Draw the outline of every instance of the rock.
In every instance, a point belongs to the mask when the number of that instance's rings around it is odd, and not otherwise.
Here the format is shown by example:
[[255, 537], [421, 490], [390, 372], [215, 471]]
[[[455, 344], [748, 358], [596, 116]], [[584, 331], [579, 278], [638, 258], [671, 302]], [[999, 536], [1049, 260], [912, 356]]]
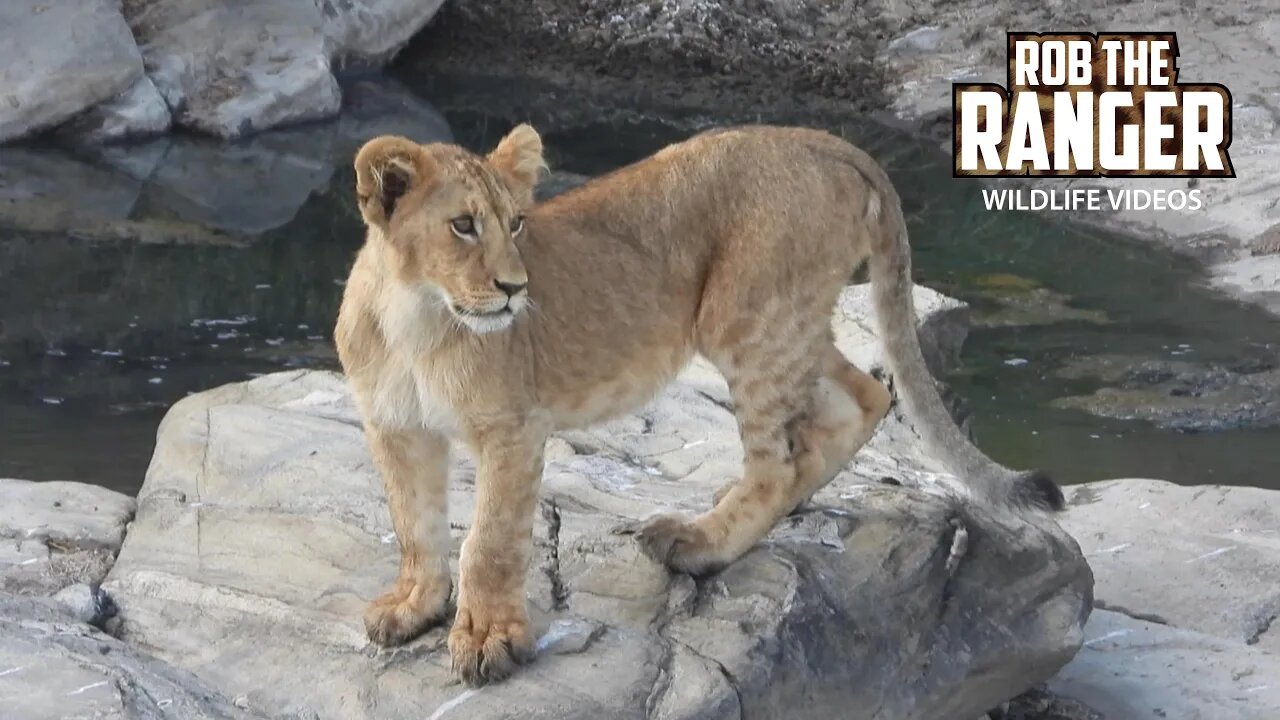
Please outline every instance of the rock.
[[123, 542], [126, 526], [132, 519], [135, 507], [134, 499], [101, 487], [71, 482], [33, 482], [0, 478], [0, 591], [28, 594], [50, 594], [75, 583], [99, 583], [104, 578]]
[[58, 133], [78, 142], [101, 143], [135, 139], [164, 133], [170, 128], [171, 118], [167, 105], [150, 79], [143, 75], [128, 89], [116, 97], [91, 108], [60, 127]]
[[[1056, 407], [1079, 409], [1103, 417], [1130, 420], [1145, 420], [1165, 429], [1189, 432], [1205, 432], [1247, 428], [1265, 428], [1280, 425], [1280, 371], [1271, 359], [1243, 359], [1229, 366], [1185, 361], [1146, 360], [1119, 356], [1100, 356], [1074, 361], [1058, 371], [1058, 375], [1067, 379], [1094, 377], [1108, 384], [1089, 395], [1058, 398], [1051, 402]], [[1184, 355], [1192, 349], [1171, 351], [1175, 355]]]
[[237, 138], [270, 128], [336, 116], [342, 105], [340, 87], [331, 70], [332, 63], [354, 61], [372, 65], [385, 61], [434, 15], [442, 0], [382, 0], [281, 0], [246, 4], [229, 0], [159, 0], [155, 2], [126, 2], [125, 14], [142, 50], [148, 73], [181, 126], [222, 138]]
[[1280, 656], [1201, 633], [1179, 629], [1109, 611], [1095, 610], [1086, 625], [1084, 646], [1074, 660], [1047, 684], [1054, 694], [1081, 701], [1107, 719], [1232, 720], [1263, 720], [1280, 714]]
[[981, 276], [969, 291], [982, 306], [989, 306], [975, 313], [974, 325], [978, 327], [1015, 327], [1053, 324], [1074, 321], [1104, 324], [1110, 322], [1104, 311], [1072, 307], [1070, 296], [1023, 278], [1003, 273]]
[[1280, 223], [1276, 223], [1261, 233], [1251, 242], [1249, 247], [1251, 255], [1270, 255], [1280, 253]]
[[214, 0], [159, 0], [155, 2], [126, 2], [124, 12], [145, 60], [147, 72], [181, 126], [228, 139], [276, 126], [333, 116], [341, 105], [338, 85], [330, 70], [322, 19], [314, 3], [298, 0], [245, 4]]
[[64, 720], [75, 718], [146, 720], [177, 718], [196, 720], [250, 720], [253, 716], [238, 709], [188, 673], [178, 670], [82, 623], [47, 601], [0, 592], [0, 697], [4, 698], [3, 717], [27, 720]]
[[1095, 573], [1095, 608], [1085, 629], [1085, 640], [1079, 654], [1046, 685], [1055, 704], [1077, 703], [1099, 714], [1065, 714], [1070, 720], [1163, 718], [1182, 720], [1259, 720], [1280, 716], [1280, 637], [1272, 627], [1280, 611], [1280, 549], [1275, 536], [1280, 524], [1280, 491], [1243, 487], [1185, 487], [1154, 480], [1128, 479], [1090, 483], [1068, 489], [1069, 505], [1061, 523], [1077, 539]]
[[[340, 376], [321, 372], [280, 373], [194, 395], [177, 403], [163, 421], [134, 524], [104, 588], [121, 609], [109, 626], [126, 641], [192, 673], [251, 712], [329, 717], [530, 717], [585, 718], [650, 717], [829, 717], [857, 706], [879, 718], [970, 718], [1052, 675], [1076, 650], [1090, 605], [1091, 575], [1075, 544], [1049, 517], [1020, 518], [962, 505], [901, 437], [911, 430], [894, 419], [810, 508], [784, 521], [768, 540], [722, 573], [695, 581], [646, 560], [627, 533], [635, 522], [662, 508], [702, 509], [727, 476], [737, 474], [740, 453], [722, 379], [706, 365], [696, 364], [650, 406], [595, 429], [562, 434], [548, 460], [528, 591], [540, 652], [536, 662], [501, 684], [475, 691], [451, 684], [442, 628], [398, 649], [375, 650], [364, 637], [361, 608], [393, 578], [398, 558], [379, 479], [371, 465], [351, 398]], [[460, 452], [450, 496], [456, 542], [466, 531], [473, 505], [473, 468]], [[845, 310], [835, 322], [845, 352], [875, 364], [874, 339]], [[919, 308], [947, 307], [932, 292], [917, 290]], [[887, 475], [908, 487], [880, 484]]]
[[117, 609], [113, 601], [96, 583], [92, 585], [81, 583], [66, 587], [56, 593], [53, 597], [71, 617], [82, 623], [101, 628], [107, 620], [115, 616]]
[[926, 25], [914, 29], [891, 41], [886, 48], [890, 54], [905, 55], [935, 53], [943, 49], [944, 44], [949, 45], [952, 50], [959, 44], [941, 28], [933, 25]]
[[431, 19], [443, 4], [443, 0], [323, 0], [319, 4], [324, 20], [324, 31], [334, 44], [334, 64], [341, 66], [351, 65], [378, 66], [389, 60], [402, 47]]
[[39, 2], [35, 0], [10, 0], [0, 5], [0, 23], [6, 40], [0, 54], [0, 143], [25, 137], [63, 122], [100, 102], [108, 100], [127, 90], [143, 77], [142, 59], [116, 2], [109, 0], [84, 0], [80, 2]]
[[697, 0], [671, 0], [641, 4], [630, 0], [502, 0], [494, 2], [446, 4], [440, 25], [448, 32], [448, 54], [465, 60], [491, 58], [490, 62], [528, 71], [535, 64], [603, 73], [626, 79], [725, 78], [738, 83], [751, 78], [757, 87], [820, 92], [856, 103], [859, 108], [875, 107], [879, 94], [876, 53], [885, 44], [876, 38], [885, 30], [876, 13], [869, 13], [863, 2], [796, 3], [791, 0], [763, 0], [750, 4]]
[[1280, 611], [1280, 553], [1275, 534], [1280, 525], [1280, 492], [1246, 487], [1184, 487], [1156, 480], [1113, 480], [1077, 486], [1069, 491], [1070, 507], [1062, 519], [1063, 526], [1077, 538], [1096, 574], [1096, 606], [1175, 628], [1212, 636], [1236, 644], [1280, 653], [1280, 634], [1269, 632]]

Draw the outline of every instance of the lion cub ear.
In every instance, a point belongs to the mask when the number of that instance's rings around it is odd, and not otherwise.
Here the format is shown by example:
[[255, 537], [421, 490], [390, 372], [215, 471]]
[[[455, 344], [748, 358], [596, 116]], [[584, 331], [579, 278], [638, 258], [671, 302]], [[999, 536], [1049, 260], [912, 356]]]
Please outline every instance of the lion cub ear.
[[431, 159], [420, 145], [406, 138], [394, 136], [381, 136], [367, 142], [358, 152], [355, 159], [356, 185], [356, 194], [361, 213], [367, 224], [376, 226], [385, 231], [400, 199], [413, 187], [426, 180], [430, 173]]
[[524, 204], [532, 204], [532, 191], [538, 180], [539, 172], [547, 167], [543, 157], [543, 144], [537, 132], [529, 124], [521, 124], [509, 132], [488, 156], [489, 163], [506, 177], [511, 190]]

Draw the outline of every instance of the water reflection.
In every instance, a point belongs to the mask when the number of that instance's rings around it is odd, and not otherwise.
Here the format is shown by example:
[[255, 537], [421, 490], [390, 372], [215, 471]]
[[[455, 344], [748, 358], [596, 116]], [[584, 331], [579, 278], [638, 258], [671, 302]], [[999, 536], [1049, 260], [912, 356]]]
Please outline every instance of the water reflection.
[[[435, 78], [406, 92], [403, 86], [370, 81], [348, 84], [346, 114], [336, 122], [268, 134], [230, 146], [183, 138], [99, 151], [29, 148], [0, 150], [0, 419], [0, 476], [89, 481], [132, 492], [141, 482], [162, 410], [187, 393], [286, 367], [334, 367], [330, 333], [347, 268], [363, 234], [351, 195], [350, 157], [363, 139], [386, 132], [486, 149], [517, 121], [532, 120], [543, 132], [554, 174], [542, 191], [554, 192], [648, 154], [732, 112], [665, 111], [659, 116], [580, 96], [569, 100], [539, 85]], [[946, 158], [936, 149], [864, 120], [830, 117], [821, 122], [870, 150], [889, 167], [909, 212], [918, 280], [973, 302], [985, 325], [971, 333], [963, 369], [950, 379], [977, 412], [979, 438], [994, 457], [1017, 466], [1046, 466], [1068, 481], [1141, 474], [1183, 481], [1267, 484], [1280, 476], [1276, 429], [1185, 435], [1050, 406], [1060, 396], [1092, 392], [1102, 381], [1054, 373], [1081, 356], [1118, 355], [1156, 358], [1185, 343], [1207, 360], [1238, 358], [1251, 353], [1273, 358], [1280, 328], [1274, 318], [1195, 288], [1196, 266], [1181, 258], [1025, 213], [994, 213], [984, 210], [976, 184], [951, 179]], [[753, 112], [751, 119], [816, 124], [815, 119]]]

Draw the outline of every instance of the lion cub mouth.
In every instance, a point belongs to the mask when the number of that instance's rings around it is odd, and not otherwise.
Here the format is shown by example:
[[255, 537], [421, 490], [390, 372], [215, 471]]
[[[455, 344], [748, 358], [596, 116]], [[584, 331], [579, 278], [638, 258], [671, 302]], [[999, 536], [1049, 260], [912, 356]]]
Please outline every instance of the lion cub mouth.
[[510, 304], [498, 309], [485, 311], [467, 308], [455, 304], [451, 306], [456, 317], [471, 330], [479, 334], [494, 332], [505, 329], [512, 324], [516, 311]]

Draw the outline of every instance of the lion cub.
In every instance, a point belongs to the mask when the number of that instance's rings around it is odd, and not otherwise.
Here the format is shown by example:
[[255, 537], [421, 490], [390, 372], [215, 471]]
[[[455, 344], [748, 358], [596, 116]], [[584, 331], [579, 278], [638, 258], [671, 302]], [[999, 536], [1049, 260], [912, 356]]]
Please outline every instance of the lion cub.
[[830, 319], [837, 296], [863, 261], [869, 259], [878, 318], [897, 389], [913, 422], [931, 449], [988, 502], [1057, 507], [1062, 495], [1047, 477], [1004, 469], [975, 448], [951, 421], [922, 359], [912, 305], [909, 252], [899, 198], [881, 168], [866, 153], [827, 133], [799, 128], [745, 127], [707, 132], [536, 206], [532, 192], [543, 164], [541, 138], [521, 124], [484, 157], [447, 144], [420, 145], [396, 136], [368, 141], [355, 158], [356, 194], [369, 233], [350, 274], [334, 334], [340, 358], [355, 393], [373, 458], [383, 478], [401, 555], [399, 578], [364, 615], [369, 637], [380, 645], [404, 642], [445, 618], [452, 589], [446, 496], [450, 438], [467, 446], [477, 462], [475, 515], [461, 551], [456, 611], [448, 642], [455, 671], [470, 685], [502, 679], [533, 654], [524, 590], [545, 441], [554, 430], [599, 422], [648, 402], [699, 352], [722, 372], [731, 391], [744, 449], [744, 475], [698, 517], [659, 516], [636, 534], [646, 553], [680, 571], [705, 574], [735, 560], [768, 532], [776, 522], [828, 482], [870, 437], [892, 401], [887, 388], [848, 362], [834, 345]]

